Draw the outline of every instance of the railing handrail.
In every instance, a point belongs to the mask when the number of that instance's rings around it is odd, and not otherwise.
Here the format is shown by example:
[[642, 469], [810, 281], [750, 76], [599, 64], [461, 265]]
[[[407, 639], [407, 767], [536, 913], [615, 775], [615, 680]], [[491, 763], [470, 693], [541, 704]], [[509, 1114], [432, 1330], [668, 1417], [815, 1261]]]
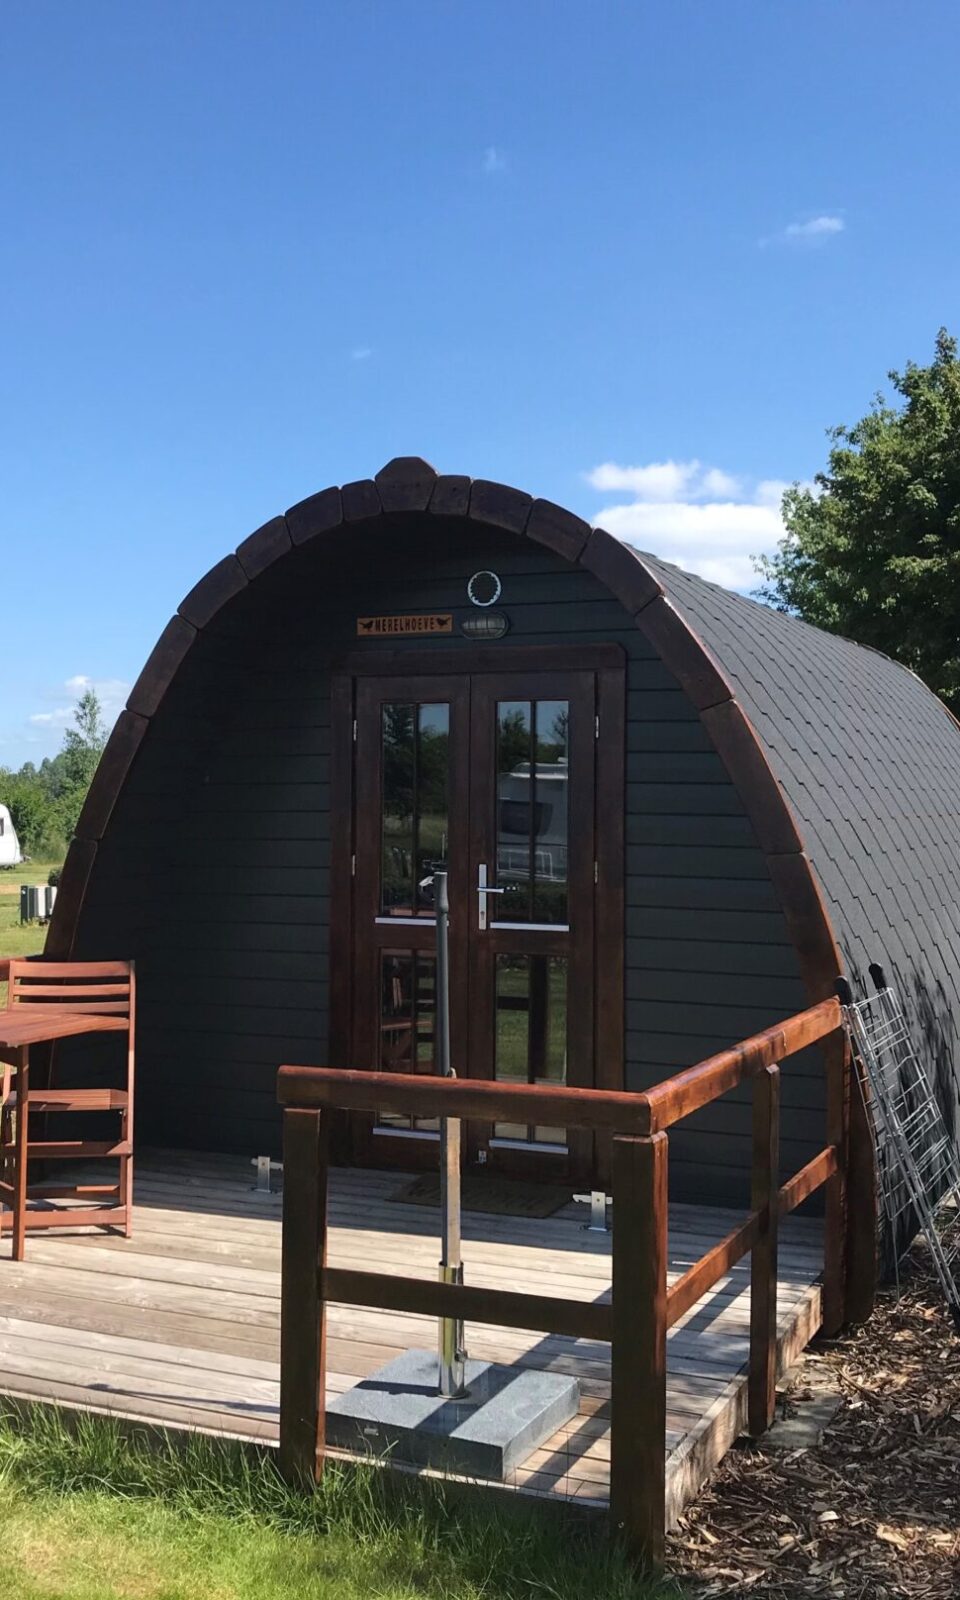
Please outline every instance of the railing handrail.
[[439, 1078], [425, 1075], [325, 1067], [282, 1065], [278, 1075], [278, 1099], [283, 1106], [386, 1112], [399, 1115], [463, 1117], [487, 1121], [539, 1122], [548, 1125], [643, 1135], [663, 1131], [773, 1064], [779, 1063], [839, 1029], [842, 1021], [839, 1002], [831, 997], [645, 1090], [632, 1092], [540, 1085], [518, 1085], [478, 1079]]
[[650, 1114], [650, 1132], [662, 1131], [773, 1065], [777, 1064], [838, 1030], [842, 1024], [840, 1005], [836, 998], [830, 998], [786, 1020], [700, 1062], [644, 1091]]
[[648, 1132], [649, 1112], [645, 1094], [543, 1085], [519, 1085], [487, 1080], [323, 1067], [282, 1066], [278, 1075], [278, 1100], [286, 1107], [339, 1109], [423, 1116], [443, 1116], [490, 1121], [540, 1122], [548, 1125], [642, 1134]]

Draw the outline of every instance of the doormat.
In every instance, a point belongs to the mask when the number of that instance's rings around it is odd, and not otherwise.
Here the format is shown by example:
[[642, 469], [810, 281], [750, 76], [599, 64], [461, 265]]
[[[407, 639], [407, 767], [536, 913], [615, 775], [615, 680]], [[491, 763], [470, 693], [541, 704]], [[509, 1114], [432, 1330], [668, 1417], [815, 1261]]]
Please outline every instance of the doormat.
[[[558, 1185], [529, 1183], [497, 1177], [466, 1174], [461, 1177], [461, 1203], [463, 1210], [478, 1213], [536, 1218], [545, 1218], [554, 1214], [570, 1203], [572, 1196], [570, 1189]], [[421, 1175], [389, 1197], [392, 1202], [438, 1207], [440, 1203], [440, 1174], [428, 1173]]]

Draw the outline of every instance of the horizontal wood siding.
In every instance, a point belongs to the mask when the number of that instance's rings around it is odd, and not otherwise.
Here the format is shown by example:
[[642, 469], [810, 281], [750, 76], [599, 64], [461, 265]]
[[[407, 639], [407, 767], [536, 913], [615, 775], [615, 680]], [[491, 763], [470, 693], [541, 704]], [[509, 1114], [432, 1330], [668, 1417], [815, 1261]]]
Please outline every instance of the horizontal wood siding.
[[[750, 824], [694, 707], [598, 579], [511, 535], [431, 522], [429, 540], [399, 526], [394, 556], [368, 552], [363, 529], [330, 560], [319, 542], [284, 559], [235, 600], [199, 639], [149, 730], [98, 856], [80, 930], [79, 953], [135, 955], [140, 975], [139, 1136], [153, 1143], [254, 1153], [280, 1151], [274, 1080], [278, 1063], [324, 1063], [328, 1050], [330, 675], [335, 658], [356, 647], [355, 618], [365, 613], [442, 610], [466, 617], [465, 584], [472, 571], [492, 566], [504, 579], [500, 609], [511, 618], [507, 644], [569, 644], [612, 641], [627, 653], [626, 1079], [637, 1090], [802, 1007], [806, 1000], [793, 947]], [[733, 1096], [671, 1134], [671, 1178], [677, 1196], [738, 1202], [749, 1197], [749, 1105]], [[823, 1115], [819, 1063], [813, 1056], [784, 1073], [784, 1172], [792, 1171], [822, 1144]], [[451, 649], [457, 635], [409, 641], [412, 648]], [[372, 657], [403, 642], [364, 645]]]
[[[626, 829], [626, 1066], [628, 1086], [641, 1089], [801, 1008], [807, 1000], [797, 959], [775, 891], [743, 805], [696, 710], [659, 660], [652, 660], [624, 635], [628, 650]], [[740, 1092], [704, 1109], [671, 1132], [671, 1191], [713, 1202], [749, 1204], [750, 1092]], [[812, 1052], [784, 1072], [783, 1170], [794, 1171], [822, 1144], [825, 1114], [819, 1058]]]

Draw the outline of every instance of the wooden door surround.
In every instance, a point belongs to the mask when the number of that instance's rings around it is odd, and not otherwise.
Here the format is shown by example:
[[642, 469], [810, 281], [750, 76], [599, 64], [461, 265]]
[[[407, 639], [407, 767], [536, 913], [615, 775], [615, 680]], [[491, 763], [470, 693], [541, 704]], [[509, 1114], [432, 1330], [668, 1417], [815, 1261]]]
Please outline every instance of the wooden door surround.
[[[435, 932], [432, 916], [405, 902], [425, 879], [409, 849], [400, 856], [410, 881], [383, 916], [380, 822], [379, 707], [401, 703], [449, 707], [450, 828], [446, 851], [451, 893], [451, 996], [453, 1012], [470, 1023], [460, 1056], [471, 1078], [493, 1077], [495, 973], [504, 966], [528, 967], [530, 989], [515, 1007], [534, 1012], [539, 968], [564, 971], [569, 989], [569, 1083], [582, 1087], [623, 1088], [623, 1010], [624, 658], [620, 646], [597, 645], [574, 651], [552, 647], [432, 649], [381, 648], [354, 653], [339, 663], [333, 681], [331, 928], [331, 1060], [335, 1066], [383, 1067], [381, 985], [387, 983], [386, 963], [414, 958], [403, 979], [415, 991], [416, 951], [429, 963]], [[570, 904], [577, 907], [564, 924], [490, 917], [487, 932], [476, 932], [478, 863], [493, 873], [504, 806], [493, 780], [497, 706], [524, 696], [535, 707], [561, 691], [569, 712], [570, 808]], [[468, 1131], [467, 1158], [538, 1176], [567, 1176], [581, 1182], [598, 1181], [606, 1156], [578, 1133], [571, 1138], [569, 1157], [549, 1147], [549, 1130], [526, 1130], [527, 1142], [544, 1135], [542, 1147], [496, 1136], [497, 1130], [473, 1124]], [[411, 1141], [371, 1140], [369, 1128], [358, 1137], [355, 1121], [351, 1140], [338, 1139], [338, 1154], [377, 1163], [411, 1165]], [[404, 1050], [429, 1056], [415, 1018], [408, 1024]], [[394, 1069], [410, 1070], [399, 1056]]]

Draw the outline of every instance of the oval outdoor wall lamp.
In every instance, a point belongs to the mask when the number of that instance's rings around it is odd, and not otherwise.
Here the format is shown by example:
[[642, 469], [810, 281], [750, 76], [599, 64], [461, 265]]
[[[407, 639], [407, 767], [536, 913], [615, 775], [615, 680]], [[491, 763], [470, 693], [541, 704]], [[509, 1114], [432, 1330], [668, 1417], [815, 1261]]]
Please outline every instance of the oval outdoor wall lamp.
[[509, 620], [505, 614], [497, 612], [487, 612], [482, 615], [465, 617], [461, 623], [461, 630], [464, 636], [477, 640], [493, 640], [501, 638], [508, 632]]

